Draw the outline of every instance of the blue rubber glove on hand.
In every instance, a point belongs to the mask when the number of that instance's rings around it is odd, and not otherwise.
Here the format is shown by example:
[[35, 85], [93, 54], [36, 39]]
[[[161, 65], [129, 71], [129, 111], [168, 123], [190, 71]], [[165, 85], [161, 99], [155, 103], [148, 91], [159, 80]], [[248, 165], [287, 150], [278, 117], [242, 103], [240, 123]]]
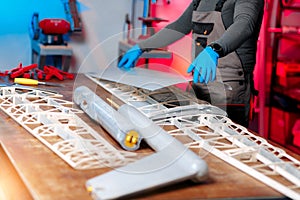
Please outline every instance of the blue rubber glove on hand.
[[118, 64], [118, 67], [123, 67], [127, 69], [131, 68], [129, 67], [134, 67], [134, 64], [139, 57], [141, 56], [142, 52], [142, 51], [138, 45], [137, 44], [135, 45], [124, 54], [122, 58]]
[[200, 53], [199, 54], [191, 64], [187, 70], [187, 74], [193, 71], [193, 79], [194, 83], [195, 83], [199, 82], [199, 77], [200, 75], [200, 83], [206, 82], [205, 83], [207, 84], [210, 80], [214, 82], [216, 75], [216, 69], [219, 56], [210, 46], [208, 46]]

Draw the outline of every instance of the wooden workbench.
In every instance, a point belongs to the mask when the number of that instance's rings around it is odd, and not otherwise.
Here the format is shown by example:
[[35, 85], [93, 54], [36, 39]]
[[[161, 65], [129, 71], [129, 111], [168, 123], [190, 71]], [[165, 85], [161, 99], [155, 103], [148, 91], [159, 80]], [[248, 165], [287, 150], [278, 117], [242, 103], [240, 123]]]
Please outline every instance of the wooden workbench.
[[[57, 199], [62, 200], [75, 199], [82, 200], [91, 198], [85, 187], [85, 182], [91, 178], [111, 170], [112, 169], [76, 170], [72, 168], [55, 154], [4, 113], [0, 110], [0, 140], [1, 144], [0, 151], [0, 199], [20, 199], [24, 200], [29, 199]], [[191, 181], [187, 181], [163, 188], [155, 191], [143, 193], [132, 197], [136, 199], [226, 199], [230, 198], [245, 199], [281, 199], [285, 197], [266, 185], [233, 167], [216, 157], [208, 153], [204, 158], [209, 167], [209, 179], [205, 182], [200, 184], [196, 184]], [[74, 88], [80, 85], [85, 85], [91, 88], [96, 88], [95, 84], [83, 75], [78, 75], [76, 79], [63, 81], [64, 87], [52, 87], [48, 89], [56, 90], [63, 95], [65, 100], [72, 100], [72, 92]], [[84, 120], [97, 131], [115, 145], [114, 141], [95, 123], [86, 116], [82, 115]], [[101, 96], [108, 94], [102, 89], [97, 87], [97, 94]], [[292, 155], [299, 158], [299, 155]]]

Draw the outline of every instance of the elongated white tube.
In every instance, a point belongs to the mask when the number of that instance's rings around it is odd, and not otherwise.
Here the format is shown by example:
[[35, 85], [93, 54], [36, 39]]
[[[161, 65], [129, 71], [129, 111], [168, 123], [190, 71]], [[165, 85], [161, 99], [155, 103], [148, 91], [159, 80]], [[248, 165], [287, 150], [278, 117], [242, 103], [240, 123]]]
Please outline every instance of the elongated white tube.
[[149, 145], [152, 148], [157, 152], [149, 156], [123, 167], [114, 170], [105, 174], [89, 179], [86, 183], [86, 187], [91, 193], [94, 199], [114, 199], [140, 192], [147, 190], [151, 190], [178, 182], [191, 179], [196, 182], [202, 181], [206, 179], [208, 174], [208, 167], [205, 161], [202, 159], [176, 139], [170, 135], [163, 129], [154, 123], [134, 107], [124, 104], [119, 108], [118, 112], [131, 122]]
[[161, 151], [162, 150], [171, 144], [179, 147], [183, 146], [182, 143], [177, 140], [172, 136], [169, 134], [162, 128], [156, 124], [137, 109], [134, 107], [127, 104], [123, 104], [123, 105], [119, 107], [118, 112], [133, 124], [134, 124], [135, 128], [142, 136], [144, 140], [146, 140], [147, 144], [157, 152]]
[[84, 86], [79, 86], [81, 87], [76, 88], [74, 92], [74, 99], [75, 103], [79, 105], [83, 111], [87, 114], [94, 120], [98, 122], [117, 142], [126, 150], [132, 151], [138, 149], [140, 145], [141, 139], [133, 124], [123, 116], [104, 101], [88, 88]]

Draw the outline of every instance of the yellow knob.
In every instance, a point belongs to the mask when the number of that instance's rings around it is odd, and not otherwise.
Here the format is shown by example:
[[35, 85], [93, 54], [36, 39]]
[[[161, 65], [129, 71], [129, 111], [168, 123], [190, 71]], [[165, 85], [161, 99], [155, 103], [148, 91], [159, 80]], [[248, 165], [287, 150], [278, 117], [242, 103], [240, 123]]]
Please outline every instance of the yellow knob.
[[90, 194], [93, 190], [93, 187], [92, 186], [88, 186], [90, 187], [87, 187], [87, 190]]
[[129, 130], [131, 131], [127, 132], [124, 142], [125, 146], [129, 147], [130, 148], [134, 147], [137, 143], [138, 142], [139, 134], [134, 130]]

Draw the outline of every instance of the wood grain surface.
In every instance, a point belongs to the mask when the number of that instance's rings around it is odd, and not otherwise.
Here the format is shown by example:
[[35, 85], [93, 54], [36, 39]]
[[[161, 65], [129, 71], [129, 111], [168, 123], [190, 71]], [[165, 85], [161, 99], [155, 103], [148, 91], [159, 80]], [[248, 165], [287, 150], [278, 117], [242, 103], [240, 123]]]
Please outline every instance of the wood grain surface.
[[[0, 193], [0, 197], [6, 195], [7, 199], [39, 199], [46, 200], [50, 199], [69, 200], [74, 199], [79, 200], [92, 199], [85, 187], [85, 183], [88, 179], [112, 170], [111, 168], [88, 170], [76, 170], [72, 168], [55, 154], [4, 113], [0, 110], [0, 140], [2, 148], [0, 150], [0, 167], [1, 171], [0, 176], [0, 186], [5, 192]], [[285, 198], [280, 193], [226, 163], [213, 155], [203, 151], [201, 154], [209, 167], [209, 179], [203, 183], [197, 184], [191, 181], [187, 181], [153, 191], [147, 191], [126, 198], [133, 199], [223, 199], [227, 198], [248, 199], [256, 199], [261, 198], [274, 199]], [[73, 89], [81, 85], [86, 85], [104, 99], [112, 96], [80, 73], [74, 80], [56, 81], [64, 84], [66, 87], [49, 87], [49, 89], [55, 90], [64, 95], [64, 99], [68, 100], [72, 100]], [[105, 138], [118, 148], [118, 146], [106, 132], [97, 124], [91, 120], [83, 113], [82, 118]], [[12, 177], [10, 181], [5, 181], [4, 174], [8, 175], [9, 173], [13, 173]], [[20, 195], [21, 198], [8, 198]], [[149, 151], [146, 146], [142, 151]], [[10, 167], [3, 167], [7, 162]], [[12, 188], [9, 192], [7, 188]]]

